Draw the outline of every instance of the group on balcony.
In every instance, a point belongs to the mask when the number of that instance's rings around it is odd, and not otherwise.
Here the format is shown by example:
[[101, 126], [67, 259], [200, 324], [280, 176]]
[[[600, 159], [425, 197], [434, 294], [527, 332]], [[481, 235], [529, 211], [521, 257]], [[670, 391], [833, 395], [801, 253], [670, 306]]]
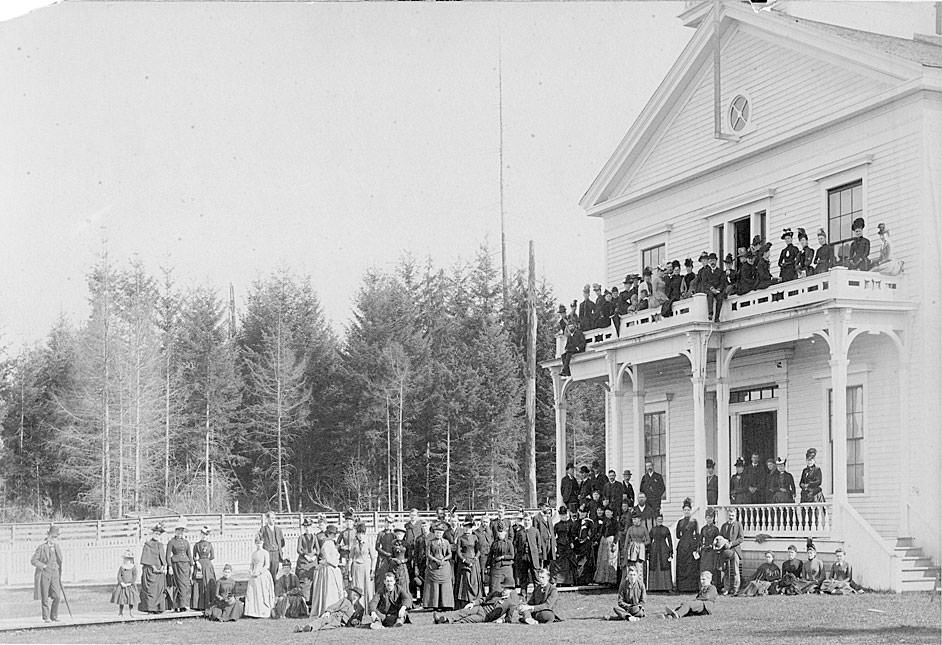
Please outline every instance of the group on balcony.
[[[871, 246], [869, 239], [864, 236], [865, 220], [860, 216], [852, 222], [852, 236], [846, 256], [839, 257], [822, 227], [817, 231], [818, 249], [810, 249], [806, 229], [798, 227], [796, 235], [791, 228], [784, 228], [781, 238], [785, 245], [780, 252], [778, 260], [779, 277], [772, 277], [770, 260], [772, 245], [757, 235], [748, 247], [738, 247], [736, 257], [728, 253], [719, 268], [717, 253], [704, 251], [699, 255], [700, 269], [694, 274], [692, 258], [685, 258], [683, 275], [679, 259], [668, 264], [644, 268], [641, 275], [628, 273], [620, 290], [617, 285], [604, 290], [600, 284], [584, 285], [582, 302], [573, 300], [568, 310], [564, 305], [559, 305], [559, 327], [562, 334], [614, 327], [616, 337], [620, 332], [620, 321], [623, 316], [649, 310], [654, 320], [671, 317], [674, 303], [698, 293], [706, 294], [710, 321], [719, 322], [723, 301], [730, 297], [768, 288], [776, 284], [827, 272], [838, 265], [854, 270], [879, 272], [886, 275], [898, 275], [903, 269], [902, 261], [891, 258], [889, 230], [883, 222], [877, 225], [881, 246], [878, 259], [870, 261]], [[565, 350], [571, 355], [585, 350], [582, 341], [577, 338]], [[792, 244], [797, 236], [798, 246]]]

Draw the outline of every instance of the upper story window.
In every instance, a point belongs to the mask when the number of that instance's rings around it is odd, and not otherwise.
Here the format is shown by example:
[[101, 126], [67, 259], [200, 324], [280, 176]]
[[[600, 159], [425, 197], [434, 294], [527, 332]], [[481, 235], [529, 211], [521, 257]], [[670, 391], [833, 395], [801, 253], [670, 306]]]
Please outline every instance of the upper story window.
[[642, 251], [642, 270], [648, 267], [652, 268], [662, 264], [665, 262], [666, 250], [666, 244], [661, 244], [641, 250]]
[[730, 104], [728, 115], [729, 122], [729, 126], [734, 133], [739, 134], [743, 132], [749, 124], [751, 113], [751, 104], [749, 100], [746, 96], [740, 94], [735, 97]]
[[861, 179], [856, 181], [832, 188], [827, 191], [828, 207], [828, 240], [834, 246], [838, 259], [847, 257], [848, 247], [852, 237], [851, 227], [854, 219], [863, 216], [863, 183]]

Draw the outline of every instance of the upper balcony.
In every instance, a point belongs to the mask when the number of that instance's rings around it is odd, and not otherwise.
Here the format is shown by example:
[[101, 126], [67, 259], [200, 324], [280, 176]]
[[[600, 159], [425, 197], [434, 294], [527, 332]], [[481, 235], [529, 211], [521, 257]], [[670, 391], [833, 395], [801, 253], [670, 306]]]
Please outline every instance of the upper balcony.
[[[828, 272], [774, 285], [766, 289], [754, 291], [740, 296], [732, 296], [723, 302], [719, 323], [714, 326], [720, 331], [761, 323], [766, 320], [810, 309], [820, 305], [836, 304], [867, 309], [904, 309], [908, 307], [901, 295], [902, 276], [888, 276], [875, 272], [854, 271], [839, 267]], [[587, 351], [598, 350], [649, 335], [685, 331], [692, 326], [710, 326], [706, 295], [697, 293], [693, 297], [676, 302], [672, 305], [673, 315], [664, 319], [658, 310], [650, 309], [622, 316], [617, 331], [613, 325], [586, 331]], [[566, 335], [557, 334], [557, 357], [561, 356], [565, 349]]]

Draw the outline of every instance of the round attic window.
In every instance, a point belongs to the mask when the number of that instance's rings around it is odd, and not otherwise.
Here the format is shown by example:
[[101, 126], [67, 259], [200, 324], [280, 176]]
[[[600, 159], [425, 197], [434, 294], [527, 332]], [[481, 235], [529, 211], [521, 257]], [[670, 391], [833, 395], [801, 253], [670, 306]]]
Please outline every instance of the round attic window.
[[729, 123], [732, 130], [737, 133], [742, 132], [749, 122], [751, 114], [751, 106], [749, 101], [744, 95], [737, 95], [730, 104], [729, 113]]

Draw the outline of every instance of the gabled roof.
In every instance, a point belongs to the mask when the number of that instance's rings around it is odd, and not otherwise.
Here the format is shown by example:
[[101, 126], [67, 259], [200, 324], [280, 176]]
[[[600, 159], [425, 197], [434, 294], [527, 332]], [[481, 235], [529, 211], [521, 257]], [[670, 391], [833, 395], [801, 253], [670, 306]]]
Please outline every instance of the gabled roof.
[[[890, 79], [902, 85], [924, 77], [924, 68], [942, 68], [942, 46], [933, 43], [931, 38], [911, 40], [872, 33], [789, 16], [775, 10], [755, 12], [747, 5], [738, 2], [722, 4], [721, 37], [741, 26], [778, 41], [785, 40], [802, 49], [859, 71]], [[697, 25], [697, 30], [666, 76], [580, 201], [580, 205], [591, 214], [603, 213], [615, 195], [610, 194], [631, 175], [645, 152], [656, 139], [657, 131], [711, 52], [716, 5], [705, 1], [681, 15], [688, 25]]]

